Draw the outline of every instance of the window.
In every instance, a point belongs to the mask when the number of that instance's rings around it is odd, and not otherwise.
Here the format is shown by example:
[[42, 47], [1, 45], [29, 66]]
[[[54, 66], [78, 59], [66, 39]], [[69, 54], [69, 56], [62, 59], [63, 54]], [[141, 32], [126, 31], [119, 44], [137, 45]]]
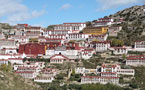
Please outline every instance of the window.
[[9, 53], [14, 53], [11, 51], [9, 51]]

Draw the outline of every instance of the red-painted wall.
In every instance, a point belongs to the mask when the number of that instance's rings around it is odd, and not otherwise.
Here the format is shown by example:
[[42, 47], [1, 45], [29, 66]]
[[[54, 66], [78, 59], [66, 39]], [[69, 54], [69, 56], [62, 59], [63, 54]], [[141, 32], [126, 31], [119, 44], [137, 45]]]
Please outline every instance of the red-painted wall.
[[45, 54], [45, 45], [44, 44], [34, 43], [30, 43], [26, 44], [23, 44], [19, 46], [19, 53], [21, 54], [25, 53], [26, 54], [31, 54], [36, 55], [41, 54]]

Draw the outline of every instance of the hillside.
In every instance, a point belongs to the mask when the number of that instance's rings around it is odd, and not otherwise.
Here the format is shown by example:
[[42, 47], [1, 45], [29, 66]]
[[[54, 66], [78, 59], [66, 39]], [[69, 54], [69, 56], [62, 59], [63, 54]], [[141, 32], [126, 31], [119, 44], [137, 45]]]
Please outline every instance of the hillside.
[[145, 5], [141, 6], [134, 6], [120, 11], [114, 14], [107, 16], [103, 17], [105, 18], [109, 18], [108, 17], [115, 19], [114, 20], [120, 19], [118, 18], [123, 18], [124, 20], [125, 21], [121, 24], [119, 24], [123, 27], [121, 31], [120, 31], [118, 36], [117, 39], [120, 39], [124, 41], [125, 45], [133, 45], [134, 43], [134, 41], [141, 40], [145, 40], [145, 36], [143, 35], [142, 34], [145, 27], [145, 11], [143, 10], [145, 7]]
[[40, 87], [32, 82], [33, 81], [23, 79], [23, 78], [17, 75], [12, 72], [10, 72], [0, 71], [0, 90], [39, 90], [41, 89], [37, 89]]
[[139, 20], [143, 23], [145, 23], [145, 11], [143, 10], [145, 7], [145, 5], [141, 6], [134, 6], [123, 10], [118, 12], [115, 14], [108, 16], [115, 19], [123, 18], [124, 20], [129, 22], [132, 23], [136, 22], [138, 20], [139, 22]]
[[145, 40], [145, 36], [143, 35], [142, 34], [145, 27], [145, 11], [143, 10], [145, 6], [145, 5], [141, 6], [134, 6], [130, 8], [128, 8], [124, 10], [120, 11], [115, 14], [109, 16], [107, 16], [115, 19], [122, 18], [124, 19], [124, 23], [120, 25], [123, 27], [121, 32], [119, 34], [117, 38], [120, 39], [122, 39], [124, 41], [125, 45], [133, 45], [135, 41], [140, 40]]

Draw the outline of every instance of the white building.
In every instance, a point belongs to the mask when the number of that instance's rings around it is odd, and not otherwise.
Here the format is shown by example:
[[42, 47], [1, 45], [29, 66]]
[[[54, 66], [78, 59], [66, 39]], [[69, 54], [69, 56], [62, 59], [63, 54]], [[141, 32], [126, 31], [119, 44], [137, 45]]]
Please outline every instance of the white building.
[[143, 9], [144, 13], [145, 11], [145, 6]]
[[134, 47], [135, 51], [145, 51], [145, 41], [136, 41]]
[[75, 33], [71, 33], [73, 34], [68, 34], [66, 38], [68, 40], [85, 40], [89, 38], [89, 35], [87, 34], [83, 34]]
[[117, 72], [117, 69], [120, 69], [120, 66], [116, 64], [102, 64], [101, 68], [101, 72]]
[[126, 54], [128, 53], [128, 49], [125, 47], [113, 47], [109, 48], [112, 52], [113, 50], [113, 54], [117, 55]]
[[46, 42], [46, 38], [44, 36], [40, 36], [38, 39], [38, 42]]
[[[71, 30], [74, 30], [73, 33], [78, 32], [76, 30], [82, 31], [86, 26], [86, 23], [62, 23], [65, 25], [69, 25], [73, 26], [73, 29]], [[79, 26], [79, 27], [78, 28], [78, 26]]]
[[57, 55], [52, 55], [54, 56], [50, 57], [50, 63], [55, 64], [62, 64], [66, 61], [69, 62], [71, 60], [65, 56], [59, 54], [55, 54]]
[[103, 52], [108, 50], [109, 47], [110, 49], [110, 42], [108, 41], [94, 41], [90, 43], [90, 47], [95, 49], [97, 53], [98, 52]]
[[0, 59], [4, 59], [15, 58], [22, 58], [22, 55], [16, 54], [17, 55], [7, 54], [0, 54]]
[[[49, 42], [49, 43], [56, 42], [63, 44], [64, 44], [65, 39], [55, 38], [46, 38], [46, 43]], [[44, 41], [44, 43], [45, 43], [45, 42]]]
[[93, 22], [93, 26], [95, 27], [106, 26], [111, 26], [113, 24], [114, 20], [115, 19], [109, 18], [99, 18], [97, 21]]
[[55, 25], [54, 28], [54, 30], [68, 30], [72, 33], [78, 33], [83, 30], [86, 26], [86, 23], [64, 23], [60, 25]]
[[125, 75], [130, 75], [134, 76], [135, 74], [135, 70], [133, 69], [118, 69], [117, 71], [117, 75], [118, 74], [122, 75], [120, 74]]
[[76, 67], [75, 69], [75, 73], [78, 74], [84, 74], [85, 72], [85, 67]]
[[115, 73], [119, 75], [121, 74], [124, 75], [130, 75], [134, 76], [135, 72], [134, 69], [121, 69], [120, 65], [114, 64], [102, 64], [101, 69], [101, 73], [103, 72], [107, 72], [111, 73], [109, 72]]
[[0, 54], [0, 59], [4, 59], [15, 58], [25, 58], [25, 57], [29, 58], [33, 57], [33, 58], [37, 56], [25, 54]]
[[109, 37], [110, 36], [115, 36], [115, 38], [118, 34], [118, 32], [123, 28], [120, 26], [112, 26], [108, 28]]
[[102, 66], [97, 68], [96, 70], [92, 69], [86, 69], [83, 67], [77, 67], [75, 70], [75, 71], [78, 75], [79, 73], [84, 75], [87, 74], [91, 74], [92, 72], [90, 73], [86, 72], [87, 70], [90, 71], [94, 71], [94, 74], [97, 74], [97, 76], [85, 76], [81, 77], [81, 84], [92, 83], [97, 83], [106, 84], [108, 83], [119, 84], [119, 75], [130, 75], [134, 76], [135, 72], [134, 69], [121, 69], [120, 65], [114, 64], [102, 64]]
[[30, 65], [31, 67], [31, 65], [35, 67], [40, 67], [38, 68], [43, 69], [45, 66], [45, 62], [40, 62], [42, 61], [37, 62], [33, 61], [27, 61], [23, 64], [27, 66], [28, 65]]
[[17, 69], [17, 71], [21, 71], [20, 72], [24, 71], [28, 71], [29, 73], [29, 71], [36, 72], [40, 72], [41, 71], [39, 67], [33, 67], [23, 66], [19, 66]]
[[79, 51], [80, 50], [77, 50], [73, 49], [75, 50], [71, 49], [67, 49], [66, 46], [59, 46], [61, 47], [57, 47], [54, 49], [50, 49], [46, 50], [46, 55], [50, 57], [57, 54], [60, 54], [70, 58], [71, 59], [77, 59], [78, 57], [79, 54], [80, 56]]
[[66, 35], [70, 33], [73, 33], [69, 30], [47, 30], [43, 31], [43, 36], [47, 36], [46, 37], [50, 35]]
[[41, 68], [42, 70], [45, 66], [45, 62], [31, 62], [28, 61], [24, 62], [24, 64], [22, 64], [18, 65], [20, 64], [16, 65], [13, 66], [15, 71], [17, 71], [19, 67], [25, 67], [29, 68], [30, 67], [38, 67], [38, 72], [39, 72]]
[[92, 73], [96, 74], [97, 70], [96, 72], [96, 69], [87, 69], [84, 67], [76, 67], [75, 69], [75, 73], [78, 74], [84, 74], [82, 75], [88, 74], [92, 74]]
[[14, 65], [14, 71], [17, 71], [15, 73], [19, 74], [20, 75], [24, 78], [33, 79], [36, 77], [37, 77], [37, 76], [41, 70], [41, 69], [45, 67], [44, 62], [30, 62], [26, 61], [24, 64], [16, 65]]
[[0, 65], [4, 64], [8, 65], [8, 60], [6, 59], [0, 59]]
[[91, 48], [85, 48], [87, 49], [83, 49], [81, 52], [81, 57], [84, 59], [88, 59], [92, 57], [95, 52], [95, 50]]
[[41, 36], [41, 27], [31, 26], [27, 26], [29, 27], [25, 27], [24, 31], [24, 35], [29, 37], [32, 38], [39, 38], [37, 37]]
[[95, 39], [99, 41], [106, 41], [108, 37], [108, 34], [104, 34], [102, 35], [89, 35], [89, 39], [87, 40], [91, 41], [95, 40]]
[[130, 56], [128, 57], [127, 57], [126, 61], [126, 65], [135, 66], [145, 66], [145, 56]]
[[45, 83], [51, 83], [54, 79], [54, 77], [36, 77], [35, 79], [34, 77], [34, 82]]
[[46, 69], [42, 69], [40, 72], [41, 76], [44, 77], [52, 77], [57, 76], [55, 75], [59, 72], [58, 71], [57, 69], [49, 68], [44, 68]]
[[100, 75], [101, 73], [101, 77], [117, 77], [118, 76], [116, 72], [101, 72]]
[[96, 83], [107, 84], [108, 83], [119, 84], [119, 77], [108, 77], [94, 76], [84, 76], [82, 77], [81, 78], [81, 84], [89, 84]]
[[23, 64], [23, 58], [9, 58], [8, 61], [12, 64]]
[[14, 46], [14, 48], [9, 48], [11, 47], [7, 48], [8, 47], [4, 48], [0, 47], [2, 48], [0, 51], [2, 51], [1, 55], [2, 54], [17, 54], [17, 50]]
[[20, 44], [24, 44], [29, 42], [29, 37], [27, 36], [15, 35], [8, 37], [8, 39], [11, 39]]
[[0, 39], [5, 39], [5, 35], [1, 32], [0, 33]]
[[53, 38], [62, 39], [66, 39], [66, 35], [61, 34], [55, 35], [57, 34], [53, 34], [46, 37], [50, 38], [53, 39]]
[[30, 26], [27, 24], [19, 24], [16, 26], [16, 30], [15, 35], [26, 36], [30, 38], [39, 38], [37, 37], [41, 36], [41, 34], [42, 28], [40, 27], [34, 26]]
[[39, 74], [37, 72], [27, 71], [18, 71], [14, 72], [16, 73], [23, 77], [24, 78], [33, 79]]
[[12, 47], [16, 45], [14, 40], [2, 39], [0, 39], [0, 49], [2, 45], [3, 46], [11, 46]]

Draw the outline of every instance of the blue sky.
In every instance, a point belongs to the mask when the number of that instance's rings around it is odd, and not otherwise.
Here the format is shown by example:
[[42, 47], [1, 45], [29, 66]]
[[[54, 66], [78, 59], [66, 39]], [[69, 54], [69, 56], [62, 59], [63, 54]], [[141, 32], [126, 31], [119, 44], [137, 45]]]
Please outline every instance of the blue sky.
[[23, 23], [27, 23], [31, 25], [37, 25], [45, 27], [49, 25], [58, 24], [60, 24], [64, 22], [82, 22], [91, 21], [98, 18], [104, 17], [104, 16], [112, 14], [124, 9], [130, 7], [134, 5], [141, 5], [145, 4], [145, 0], [0, 0], [0, 22], [6, 22], [12, 24]]

